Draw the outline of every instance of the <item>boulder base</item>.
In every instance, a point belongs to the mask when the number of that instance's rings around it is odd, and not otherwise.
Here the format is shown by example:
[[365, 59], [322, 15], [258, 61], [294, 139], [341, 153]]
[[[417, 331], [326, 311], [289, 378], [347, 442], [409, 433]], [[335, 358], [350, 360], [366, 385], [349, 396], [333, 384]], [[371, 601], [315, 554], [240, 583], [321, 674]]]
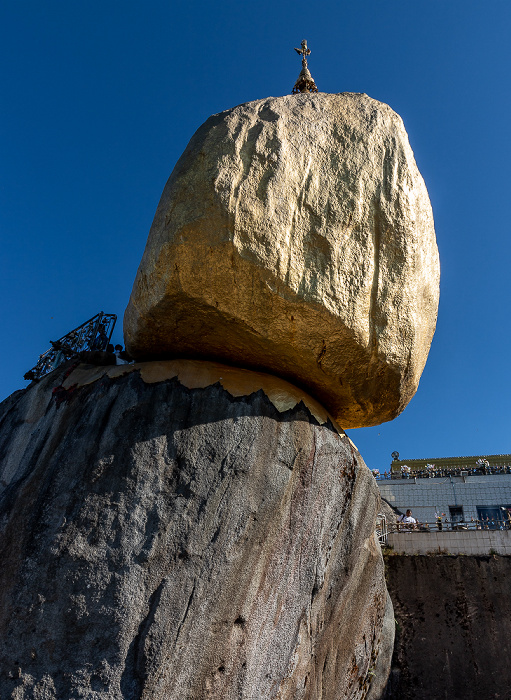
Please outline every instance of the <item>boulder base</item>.
[[393, 628], [388, 627], [389, 614], [381, 553], [373, 532], [379, 499], [376, 483], [349, 439], [336, 428], [321, 407], [284, 381], [209, 363], [167, 362], [113, 368], [79, 367], [65, 379], [65, 367], [2, 403], [0, 525], [0, 697], [20, 700], [68, 698], [179, 700], [214, 698], [219, 700], [360, 698], [379, 692], [390, 664]]
[[189, 357], [220, 360], [273, 373], [305, 388], [332, 413], [342, 427], [368, 426], [391, 420], [403, 410], [417, 389], [435, 328], [439, 291], [439, 264], [431, 209], [426, 188], [418, 170], [401, 119], [388, 106], [361, 94], [304, 94], [254, 101], [211, 117], [195, 134], [167, 182], [154, 220], [124, 319], [125, 341], [129, 354], [138, 359]]

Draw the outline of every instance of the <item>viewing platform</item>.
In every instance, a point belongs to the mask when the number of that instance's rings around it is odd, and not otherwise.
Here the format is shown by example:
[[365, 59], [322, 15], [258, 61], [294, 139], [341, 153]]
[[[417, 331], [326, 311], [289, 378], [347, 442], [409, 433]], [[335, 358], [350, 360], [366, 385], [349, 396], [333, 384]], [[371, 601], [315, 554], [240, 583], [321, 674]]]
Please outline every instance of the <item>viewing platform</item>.
[[[410, 508], [413, 516], [423, 528], [411, 533], [425, 532], [428, 536], [433, 532], [441, 518], [443, 534], [447, 531], [461, 531], [464, 536], [467, 531], [507, 531], [511, 520], [511, 454], [419, 460], [393, 460], [390, 471], [375, 477], [382, 497], [394, 508], [403, 513]], [[399, 532], [396, 536], [401, 537], [403, 533]]]

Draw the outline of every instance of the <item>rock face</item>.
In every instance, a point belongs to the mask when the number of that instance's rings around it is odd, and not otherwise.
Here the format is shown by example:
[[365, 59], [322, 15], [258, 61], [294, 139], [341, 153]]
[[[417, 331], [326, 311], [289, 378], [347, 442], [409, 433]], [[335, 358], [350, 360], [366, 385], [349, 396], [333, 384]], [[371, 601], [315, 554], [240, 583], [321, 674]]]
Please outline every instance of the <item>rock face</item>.
[[114, 368], [77, 368], [67, 377], [62, 367], [34, 386], [7, 399], [1, 406], [0, 587], [0, 698], [49, 698], [204, 700], [377, 698], [390, 663], [392, 609], [388, 607], [381, 554], [373, 533], [379, 498], [376, 483], [351, 443], [315, 402], [281, 380], [209, 363], [164, 362]]
[[416, 391], [435, 327], [439, 292], [439, 265], [431, 209], [425, 185], [417, 169], [402, 121], [389, 107], [363, 94], [298, 94], [255, 101], [211, 117], [194, 135], [163, 191], [125, 316], [125, 343], [130, 354], [137, 359], [191, 357], [222, 360], [269, 371], [304, 387], [333, 414], [343, 428], [374, 425], [398, 416]]

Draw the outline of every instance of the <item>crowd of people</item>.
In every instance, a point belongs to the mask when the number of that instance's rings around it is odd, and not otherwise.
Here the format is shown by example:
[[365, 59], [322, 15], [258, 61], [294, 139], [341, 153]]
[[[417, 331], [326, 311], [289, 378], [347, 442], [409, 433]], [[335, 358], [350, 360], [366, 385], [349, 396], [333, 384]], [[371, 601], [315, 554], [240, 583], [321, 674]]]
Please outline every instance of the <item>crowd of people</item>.
[[431, 470], [421, 470], [406, 472], [399, 472], [385, 471], [376, 478], [381, 480], [390, 479], [429, 478], [437, 478], [451, 476], [466, 476], [481, 475], [504, 474], [511, 474], [511, 465], [500, 465], [488, 466], [485, 465], [471, 468], [469, 467], [453, 468], [442, 468]]

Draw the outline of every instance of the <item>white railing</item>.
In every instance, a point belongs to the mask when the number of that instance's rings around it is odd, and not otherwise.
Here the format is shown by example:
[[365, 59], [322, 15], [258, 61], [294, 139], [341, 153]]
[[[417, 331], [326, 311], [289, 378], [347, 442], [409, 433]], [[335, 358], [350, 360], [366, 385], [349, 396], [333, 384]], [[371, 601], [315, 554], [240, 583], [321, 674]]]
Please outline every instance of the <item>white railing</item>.
[[375, 530], [376, 536], [381, 546], [387, 545], [387, 534], [388, 534], [386, 517], [383, 513], [378, 513], [376, 521], [376, 526]]

